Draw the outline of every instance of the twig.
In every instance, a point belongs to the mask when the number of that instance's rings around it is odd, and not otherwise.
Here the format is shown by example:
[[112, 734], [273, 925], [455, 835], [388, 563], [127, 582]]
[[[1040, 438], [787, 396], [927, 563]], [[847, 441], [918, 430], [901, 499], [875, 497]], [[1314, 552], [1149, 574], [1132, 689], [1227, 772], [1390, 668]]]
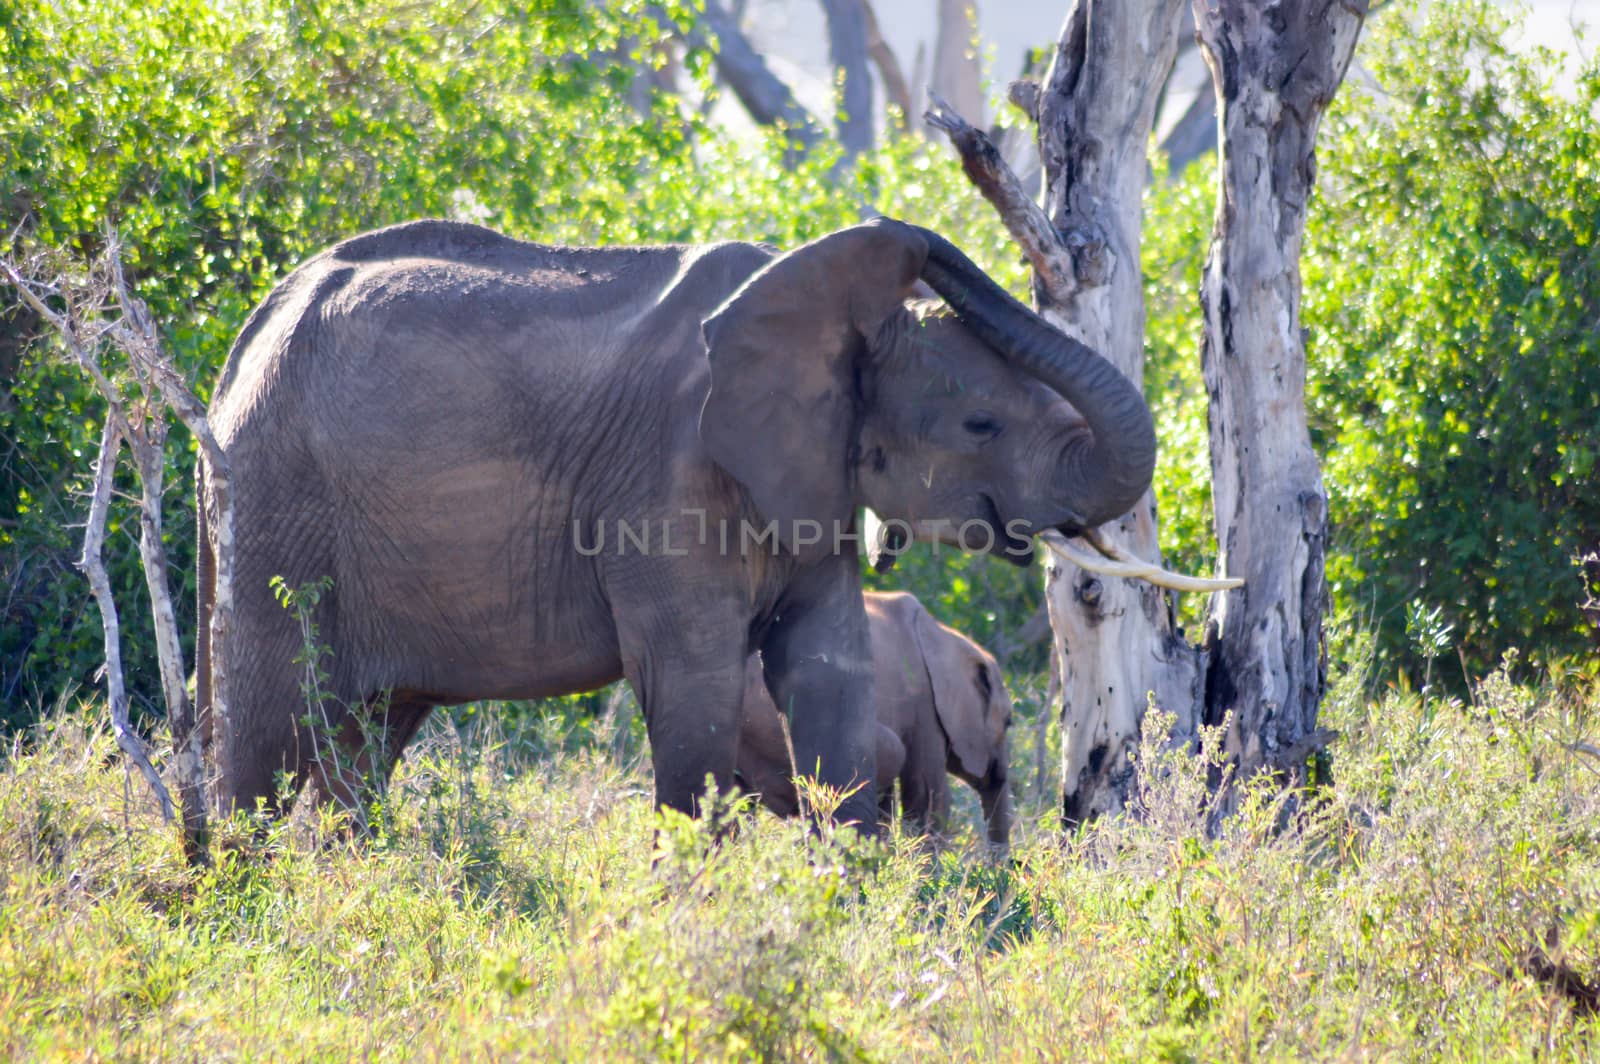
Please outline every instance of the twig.
[[173, 820], [173, 807], [168, 790], [149, 758], [148, 747], [128, 723], [129, 707], [120, 652], [120, 630], [118, 613], [103, 558], [104, 533], [110, 504], [110, 486], [122, 440], [116, 419], [107, 416], [96, 464], [90, 512], [85, 531], [83, 553], [78, 565], [88, 580], [102, 618], [105, 652], [105, 673], [113, 732], [120, 748], [145, 778], [158, 800], [164, 821]]

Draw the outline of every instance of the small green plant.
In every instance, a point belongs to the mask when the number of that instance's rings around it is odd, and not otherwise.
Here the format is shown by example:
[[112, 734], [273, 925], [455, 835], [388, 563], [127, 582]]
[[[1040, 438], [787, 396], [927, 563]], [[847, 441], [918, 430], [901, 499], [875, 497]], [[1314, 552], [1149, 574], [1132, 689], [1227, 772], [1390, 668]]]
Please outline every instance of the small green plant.
[[1415, 650], [1425, 661], [1423, 691], [1430, 690], [1433, 662], [1452, 647], [1451, 637], [1454, 627], [1443, 619], [1443, 610], [1439, 607], [1426, 608], [1420, 600], [1411, 600], [1406, 607], [1406, 632]]
[[269, 587], [280, 606], [294, 614], [300, 637], [300, 646], [293, 660], [301, 669], [300, 690], [309, 714], [329, 726], [326, 708], [328, 675], [323, 663], [332, 652], [320, 640], [314, 614], [323, 597], [333, 586], [333, 578], [326, 576], [295, 588], [290, 588], [282, 576], [273, 576], [269, 581]]
[[[312, 741], [309, 775], [320, 793], [335, 803], [321, 812], [355, 825], [367, 835], [373, 830], [373, 812], [380, 815], [388, 757], [387, 734], [380, 725], [387, 713], [387, 697], [359, 706], [350, 706], [328, 690], [328, 660], [334, 655], [317, 626], [317, 610], [334, 585], [330, 575], [291, 588], [282, 576], [274, 576], [268, 584], [279, 605], [292, 613], [299, 632], [299, 648], [294, 653], [294, 664], [302, 670], [299, 688], [306, 710], [299, 720]], [[324, 827], [339, 828], [332, 821]]]

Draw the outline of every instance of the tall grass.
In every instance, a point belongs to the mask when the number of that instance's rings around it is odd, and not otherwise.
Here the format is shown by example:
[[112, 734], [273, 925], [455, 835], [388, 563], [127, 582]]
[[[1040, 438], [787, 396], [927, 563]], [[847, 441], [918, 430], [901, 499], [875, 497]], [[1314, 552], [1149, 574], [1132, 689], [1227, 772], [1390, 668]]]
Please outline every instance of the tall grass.
[[[728, 805], [734, 828], [715, 843], [707, 825], [655, 813], [637, 732], [609, 713], [579, 742], [530, 726], [508, 735], [483, 716], [440, 718], [411, 753], [361, 844], [332, 840], [303, 823], [229, 826], [231, 847], [214, 870], [191, 873], [89, 709], [58, 716], [12, 748], [0, 774], [0, 1057], [380, 1058], [1009, 1060], [1314, 1058], [1585, 1059], [1600, 1053], [1600, 1020], [1583, 1012], [1581, 984], [1600, 975], [1600, 693], [1520, 686], [1496, 674], [1466, 703], [1395, 691], [1374, 702], [1350, 690], [1331, 699], [1327, 721], [1338, 730], [1330, 781], [1294, 810], [1267, 788], [1247, 787], [1238, 813], [1217, 828], [1207, 815], [1205, 759], [1147, 742], [1141, 751], [1139, 817], [1108, 820], [1069, 836], [1051, 826], [1051, 798], [1024, 787], [1020, 837], [1009, 864], [986, 863], [973, 832], [936, 851], [896, 834], [881, 848]], [[1032, 752], [1019, 749], [1015, 779], [1032, 775]]]

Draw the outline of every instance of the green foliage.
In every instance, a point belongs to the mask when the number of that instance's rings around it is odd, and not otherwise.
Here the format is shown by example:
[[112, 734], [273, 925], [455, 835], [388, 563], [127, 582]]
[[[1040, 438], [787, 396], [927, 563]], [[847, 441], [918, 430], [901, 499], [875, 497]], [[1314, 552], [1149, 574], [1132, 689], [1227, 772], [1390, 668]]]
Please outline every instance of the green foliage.
[[899, 836], [873, 847], [725, 802], [702, 822], [653, 812], [645, 763], [600, 741], [560, 751], [530, 752], [483, 725], [435, 717], [404, 761], [364, 844], [315, 836], [304, 823], [223, 822], [216, 868], [192, 871], [142, 788], [129, 789], [110, 737], [90, 712], [56, 715], [28, 733], [0, 773], [0, 1053], [9, 1058], [164, 1057], [655, 1059], [1056, 1060], [1071, 1040], [1113, 1060], [1592, 1059], [1600, 1047], [1600, 1017], [1583, 1015], [1548, 975], [1557, 969], [1591, 985], [1600, 979], [1600, 800], [1591, 752], [1600, 740], [1600, 691], [1520, 686], [1501, 673], [1476, 688], [1472, 702], [1394, 693], [1380, 704], [1339, 697], [1328, 707], [1340, 772], [1292, 817], [1274, 787], [1247, 786], [1236, 815], [1218, 827], [1208, 815], [1208, 761], [1149, 739], [1141, 745], [1136, 818], [1105, 819], [1066, 840], [1040, 822], [1056, 796], [1019, 794], [1018, 841], [1009, 864], [985, 864], [975, 809], [950, 849], [935, 853]]
[[[1312, 440], [1324, 458], [1333, 529], [1326, 570], [1337, 613], [1363, 618], [1375, 631], [1383, 672], [1438, 676], [1458, 688], [1517, 646], [1550, 660], [1592, 649], [1595, 630], [1578, 609], [1584, 593], [1573, 561], [1600, 543], [1596, 410], [1600, 408], [1600, 256], [1594, 234], [1600, 231], [1600, 59], [1580, 63], [1570, 94], [1555, 91], [1558, 56], [1511, 52], [1512, 21], [1488, 3], [1459, 0], [1431, 6], [1424, 18], [1402, 4], [1371, 21], [1357, 57], [1375, 90], [1353, 81], [1342, 89], [1319, 135], [1319, 189], [1312, 202], [1302, 260]], [[1198, 365], [1200, 325], [1196, 298], [1214, 210], [1215, 162], [1209, 156], [1168, 183], [1160, 160], [1145, 205], [1143, 261], [1147, 307], [1147, 385], [1163, 448], [1156, 475], [1163, 550], [1180, 568], [1208, 572], [1214, 565], [1205, 392]], [[1452, 634], [1448, 646], [1414, 638], [1422, 614]], [[1191, 625], [1204, 600], [1179, 597]]]
[[[675, 99], [636, 92], [630, 74], [660, 34], [639, 1], [458, 4], [343, 0], [282, 10], [270, 3], [151, 5], [119, 0], [0, 9], [0, 223], [21, 249], [41, 242], [92, 254], [108, 219], [121, 229], [135, 286], [165, 326], [167, 345], [204, 394], [247, 310], [296, 262], [350, 232], [425, 214], [473, 218], [535, 240], [609, 243], [754, 239], [790, 246], [858, 219], [864, 205], [947, 231], [1015, 292], [1024, 291], [1025, 270], [1008, 237], [941, 146], [895, 139], [843, 169], [832, 144], [787, 170], [782, 141], [733, 142]], [[1478, 672], [1513, 645], [1556, 656], [1587, 645], [1574, 558], [1600, 541], [1592, 419], [1600, 394], [1596, 307], [1600, 64], [1585, 65], [1572, 100], [1550, 90], [1552, 58], [1508, 53], [1501, 17], [1473, 4], [1448, 4], [1415, 28], [1392, 14], [1376, 20], [1361, 54], [1381, 93], [1343, 92], [1321, 135], [1322, 186], [1313, 204], [1304, 259], [1313, 428], [1333, 502], [1329, 582], [1342, 612], [1371, 618], [1386, 669], [1415, 666], [1458, 683], [1461, 660]], [[13, 306], [0, 336], [0, 514], [0, 566], [11, 589], [0, 624], [0, 728], [16, 727], [75, 687], [90, 686], [101, 655], [99, 623], [71, 559], [99, 405], [32, 318]], [[1146, 207], [1147, 382], [1163, 447], [1156, 477], [1164, 552], [1176, 567], [1208, 572], [1215, 562], [1195, 295], [1213, 211], [1213, 167], [1200, 163], [1169, 183], [1159, 164]], [[919, 545], [872, 586], [913, 589], [944, 619], [1000, 650], [1041, 599], [1037, 572]], [[109, 551], [136, 705], [154, 704], [160, 687], [133, 541], [137, 522], [119, 506], [113, 511]], [[168, 544], [185, 635], [193, 632], [192, 444], [179, 430], [169, 442]], [[1407, 609], [1437, 611], [1453, 652], [1423, 655], [1406, 630]], [[1192, 627], [1205, 600], [1180, 597]]]
[[[1310, 405], [1316, 442], [1325, 459], [1336, 535], [1327, 573], [1335, 599], [1370, 619], [1391, 667], [1427, 660], [1459, 685], [1461, 662], [1475, 675], [1515, 646], [1547, 659], [1592, 649], [1593, 630], [1578, 611], [1583, 592], [1573, 560], [1600, 542], [1600, 475], [1596, 412], [1600, 407], [1600, 168], [1600, 59], [1581, 61], [1570, 94], [1555, 89], [1556, 55], [1510, 51], [1511, 20], [1491, 4], [1463, 1], [1432, 5], [1420, 20], [1401, 10], [1374, 21], [1360, 56], [1377, 89], [1342, 91], [1323, 129], [1318, 151], [1322, 180], [1309, 224], [1303, 269], [1306, 323], [1311, 329]], [[1414, 601], [1450, 628], [1461, 659], [1409, 642], [1407, 617]]]

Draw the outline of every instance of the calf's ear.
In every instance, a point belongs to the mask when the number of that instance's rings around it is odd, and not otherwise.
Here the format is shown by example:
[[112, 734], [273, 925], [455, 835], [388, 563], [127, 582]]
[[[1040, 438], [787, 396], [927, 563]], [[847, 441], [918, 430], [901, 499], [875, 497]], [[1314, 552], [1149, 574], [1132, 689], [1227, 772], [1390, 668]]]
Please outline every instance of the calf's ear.
[[923, 607], [915, 611], [913, 631], [930, 680], [936, 716], [947, 740], [950, 752], [970, 779], [980, 779], [986, 775], [991, 758], [990, 742], [985, 719], [990, 697], [990, 689], [983, 661], [962, 638], [945, 629]]

